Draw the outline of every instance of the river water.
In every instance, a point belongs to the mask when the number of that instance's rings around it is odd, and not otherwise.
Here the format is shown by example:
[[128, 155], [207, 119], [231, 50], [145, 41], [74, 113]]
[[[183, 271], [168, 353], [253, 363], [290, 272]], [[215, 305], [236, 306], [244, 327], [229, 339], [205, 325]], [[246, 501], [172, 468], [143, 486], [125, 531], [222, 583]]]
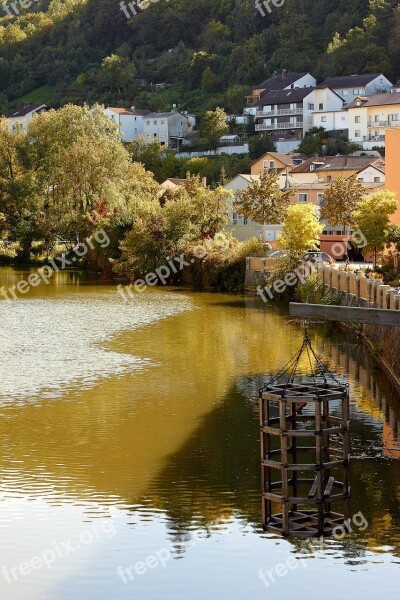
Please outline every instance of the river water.
[[[351, 387], [352, 497], [353, 531], [340, 540], [314, 541], [311, 546], [263, 533], [261, 519], [260, 462], [257, 390], [268, 375], [281, 367], [301, 347], [302, 329], [278, 310], [241, 297], [152, 287], [125, 304], [114, 286], [75, 272], [64, 272], [14, 302], [0, 301], [0, 596], [2, 600], [126, 600], [176, 600], [294, 598], [374, 598], [381, 592], [396, 599], [400, 582], [400, 399], [372, 358], [356, 338], [325, 325], [313, 325], [310, 333], [315, 348], [336, 372], [349, 378]], [[7, 287], [28, 276], [28, 271], [0, 268], [0, 285]]]

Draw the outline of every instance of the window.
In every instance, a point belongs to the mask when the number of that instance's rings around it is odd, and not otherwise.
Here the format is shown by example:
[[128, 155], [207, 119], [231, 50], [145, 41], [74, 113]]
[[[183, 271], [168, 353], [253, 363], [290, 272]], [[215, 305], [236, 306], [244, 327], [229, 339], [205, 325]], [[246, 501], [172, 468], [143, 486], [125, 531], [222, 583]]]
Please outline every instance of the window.
[[318, 205], [322, 205], [321, 204], [324, 198], [324, 194], [322, 193], [318, 193], [317, 196], [317, 201]]
[[263, 168], [266, 169], [268, 168], [268, 162], [269, 161], [265, 160], [263, 162]]
[[155, 125], [157, 125], [157, 120], [154, 120], [153, 123]]
[[232, 214], [232, 219], [233, 225], [237, 225], [237, 214], [238, 213], [234, 212]]
[[361, 121], [361, 120], [360, 116], [355, 116], [355, 123], [360, 123]]
[[359, 181], [357, 182], [363, 183], [364, 179], [361, 177], [360, 176], [357, 180]]
[[243, 224], [246, 225], [248, 224], [248, 221], [245, 217], [243, 220]]
[[165, 123], [166, 122], [162, 120], [161, 123], [161, 125], [164, 125]]
[[308, 194], [306, 193], [299, 193], [298, 196], [299, 203], [302, 204], [308, 203]]
[[380, 117], [379, 115], [375, 115], [374, 121], [376, 122], [374, 123], [378, 123], [380, 121]]
[[353, 89], [353, 94], [354, 96], [358, 96], [362, 94], [363, 92], [364, 91], [360, 88], [355, 88], [357, 89]]
[[380, 177], [378, 176], [376, 177], [374, 177], [374, 182], [376, 183], [380, 183]]
[[342, 95], [343, 96], [345, 97], [348, 96], [348, 90], [343, 90]]
[[157, 137], [157, 133], [155, 133], [152, 135], [156, 138]]
[[308, 106], [308, 110], [314, 110], [314, 105], [313, 103], [309, 103]]
[[137, 117], [135, 115], [135, 121], [137, 121]]
[[321, 103], [319, 105], [319, 110], [323, 110], [324, 109], [324, 105], [325, 104]]
[[269, 167], [270, 169], [274, 169], [275, 167], [275, 163], [272, 159], [269, 164]]
[[355, 136], [356, 138], [360, 138], [361, 136], [361, 131], [359, 130], [355, 130]]
[[145, 124], [150, 125], [150, 121], [149, 120], [145, 122], [147, 123]]
[[135, 133], [137, 133], [137, 128], [135, 128]]
[[399, 118], [399, 114], [391, 114], [393, 115], [389, 115], [389, 121], [393, 122], [394, 121], [398, 121], [400, 120]]
[[327, 181], [329, 184], [332, 180], [332, 176], [328, 175], [327, 177]]
[[341, 117], [341, 121], [345, 121], [346, 118], [345, 115], [342, 115]]
[[326, 116], [322, 116], [324, 117], [321, 117], [321, 122], [326, 122], [327, 121], [327, 117]]

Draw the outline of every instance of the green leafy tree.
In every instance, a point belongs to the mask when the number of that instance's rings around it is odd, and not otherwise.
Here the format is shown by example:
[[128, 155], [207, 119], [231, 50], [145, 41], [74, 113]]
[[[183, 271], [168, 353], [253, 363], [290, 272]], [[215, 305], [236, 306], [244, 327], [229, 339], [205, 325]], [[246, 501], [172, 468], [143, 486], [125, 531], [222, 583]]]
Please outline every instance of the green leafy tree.
[[363, 187], [354, 176], [347, 178], [343, 176], [339, 176], [337, 180], [332, 183], [325, 193], [324, 204], [321, 209], [321, 218], [331, 225], [336, 227], [340, 226], [345, 234], [347, 228], [353, 224], [353, 214], [363, 198], [365, 191]]
[[282, 233], [279, 238], [278, 243], [279, 248], [287, 252], [290, 258], [302, 258], [306, 251], [318, 250], [319, 235], [323, 231], [324, 227], [315, 215], [315, 207], [310, 204], [296, 204], [289, 207], [284, 221]]
[[201, 133], [208, 143], [210, 148], [217, 148], [220, 137], [228, 131], [227, 116], [224, 110], [218, 107], [213, 111], [207, 111], [201, 124]]
[[396, 211], [398, 204], [396, 194], [387, 190], [382, 190], [366, 196], [360, 203], [357, 209], [353, 214], [353, 219], [356, 225], [362, 232], [367, 241], [367, 243], [363, 250], [363, 254], [373, 252], [374, 260], [374, 267], [377, 263], [377, 253], [382, 250], [388, 238], [388, 233], [390, 226], [390, 218]]

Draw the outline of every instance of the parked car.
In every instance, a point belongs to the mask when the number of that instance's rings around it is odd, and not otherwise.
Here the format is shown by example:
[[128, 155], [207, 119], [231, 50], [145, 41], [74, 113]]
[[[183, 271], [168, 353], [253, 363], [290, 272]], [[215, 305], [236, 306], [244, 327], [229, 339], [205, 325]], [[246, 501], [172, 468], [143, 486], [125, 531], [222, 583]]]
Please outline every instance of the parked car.
[[335, 264], [335, 262], [333, 258], [328, 254], [324, 252], [314, 251], [308, 251], [303, 258], [303, 260], [307, 260], [311, 262], [320, 263], [324, 263]]
[[287, 253], [284, 251], [280, 250], [272, 252], [269, 256], [269, 258], [274, 258], [274, 259], [283, 257], [287, 256]]

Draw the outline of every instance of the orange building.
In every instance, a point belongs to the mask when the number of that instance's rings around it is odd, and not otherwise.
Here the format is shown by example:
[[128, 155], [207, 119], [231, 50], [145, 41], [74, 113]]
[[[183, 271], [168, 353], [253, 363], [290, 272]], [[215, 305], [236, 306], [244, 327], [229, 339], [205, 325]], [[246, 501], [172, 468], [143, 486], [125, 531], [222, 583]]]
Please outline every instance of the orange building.
[[392, 221], [400, 224], [400, 130], [392, 129], [385, 130], [385, 139], [386, 153], [385, 157], [386, 161], [386, 183], [385, 187], [390, 191], [395, 192], [399, 203], [397, 211], [392, 217]]

